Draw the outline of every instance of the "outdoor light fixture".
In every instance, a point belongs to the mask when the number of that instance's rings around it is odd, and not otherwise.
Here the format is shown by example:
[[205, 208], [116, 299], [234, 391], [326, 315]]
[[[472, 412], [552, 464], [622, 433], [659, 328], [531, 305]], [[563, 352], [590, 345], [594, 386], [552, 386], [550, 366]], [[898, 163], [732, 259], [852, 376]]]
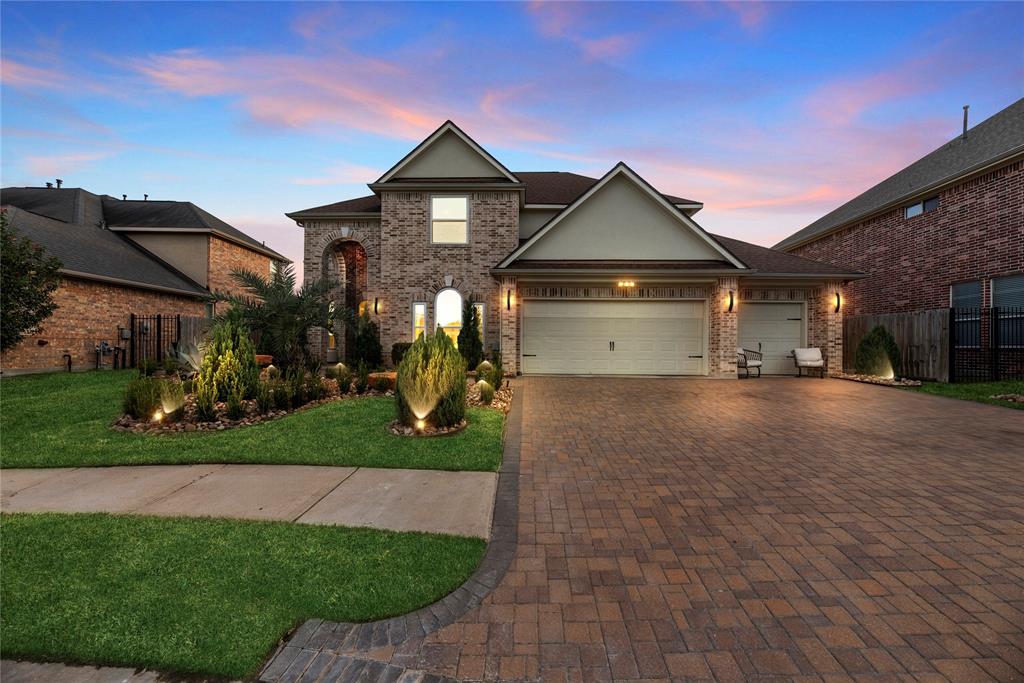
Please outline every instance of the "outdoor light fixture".
[[512, 290], [511, 288], [506, 291], [506, 309], [511, 311], [512, 297]]
[[837, 314], [840, 311], [842, 302], [840, 292], [837, 290], [835, 293], [835, 306], [834, 310]]
[[734, 307], [734, 290], [729, 290], [728, 295], [728, 311], [731, 312]]
[[620, 281], [617, 283], [619, 288], [626, 288], [633, 287], [635, 286], [635, 282], [626, 280], [624, 281]]
[[379, 313], [379, 298], [375, 297], [373, 307], [373, 311], [375, 315]]
[[162, 411], [161, 410], [157, 410], [154, 414], [152, 420], [155, 422], [160, 422], [164, 416]]
[[415, 424], [416, 424], [416, 429], [422, 431], [425, 427], [425, 421], [422, 419], [418, 419]]

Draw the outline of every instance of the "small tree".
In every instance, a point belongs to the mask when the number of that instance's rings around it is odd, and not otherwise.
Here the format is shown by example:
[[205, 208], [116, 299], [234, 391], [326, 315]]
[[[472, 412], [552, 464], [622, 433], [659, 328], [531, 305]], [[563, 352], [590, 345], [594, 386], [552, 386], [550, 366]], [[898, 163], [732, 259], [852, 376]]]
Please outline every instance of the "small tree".
[[378, 325], [372, 319], [368, 310], [364, 310], [357, 322], [355, 338], [349, 361], [351, 365], [365, 364], [369, 369], [376, 369], [382, 366], [383, 358], [383, 350], [380, 342]]
[[440, 328], [435, 333], [421, 335], [407, 351], [398, 367], [395, 392], [397, 413], [400, 421], [407, 426], [415, 426], [419, 419], [438, 427], [451, 427], [464, 420], [466, 404], [466, 362], [455, 348], [451, 340]]
[[483, 360], [483, 344], [480, 333], [482, 322], [472, 296], [465, 298], [462, 314], [462, 326], [459, 332], [457, 342], [459, 351], [466, 360], [468, 367], [475, 368]]
[[901, 356], [899, 348], [891, 333], [883, 326], [877, 325], [862, 338], [856, 349], [854, 359], [854, 369], [861, 374], [886, 377], [895, 375], [901, 371]]
[[16, 345], [28, 334], [38, 331], [41, 323], [51, 315], [57, 307], [52, 293], [59, 287], [61, 262], [27, 239], [19, 236], [13, 228], [9, 227], [6, 214], [0, 213], [0, 350], [6, 350]]

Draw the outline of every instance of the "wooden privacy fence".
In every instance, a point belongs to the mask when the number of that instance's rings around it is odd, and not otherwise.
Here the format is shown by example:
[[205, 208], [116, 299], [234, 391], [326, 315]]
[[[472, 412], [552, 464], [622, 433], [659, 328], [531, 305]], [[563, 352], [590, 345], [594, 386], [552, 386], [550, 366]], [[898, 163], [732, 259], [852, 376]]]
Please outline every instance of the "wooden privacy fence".
[[950, 312], [948, 308], [904, 313], [848, 316], [844, 318], [843, 360], [845, 371], [853, 372], [853, 360], [857, 346], [865, 335], [878, 324], [884, 326], [894, 337], [902, 355], [902, 369], [896, 369], [897, 375], [918, 379], [949, 381]]

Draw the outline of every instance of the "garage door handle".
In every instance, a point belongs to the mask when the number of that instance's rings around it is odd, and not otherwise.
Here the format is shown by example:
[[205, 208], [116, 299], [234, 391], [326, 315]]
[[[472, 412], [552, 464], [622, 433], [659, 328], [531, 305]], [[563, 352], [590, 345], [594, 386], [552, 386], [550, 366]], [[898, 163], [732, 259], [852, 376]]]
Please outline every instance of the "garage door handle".
[[536, 354], [523, 354], [523, 357], [535, 357], [538, 355]]
[[689, 355], [688, 358], [703, 358], [703, 355]]
[[796, 318], [787, 318], [787, 321], [800, 321], [803, 319], [798, 317]]

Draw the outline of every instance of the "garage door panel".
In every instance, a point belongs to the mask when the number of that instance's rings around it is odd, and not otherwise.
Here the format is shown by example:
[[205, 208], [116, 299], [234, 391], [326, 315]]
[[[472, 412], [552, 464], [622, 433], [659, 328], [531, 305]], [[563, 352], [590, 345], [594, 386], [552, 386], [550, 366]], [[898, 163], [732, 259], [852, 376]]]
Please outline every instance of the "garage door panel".
[[756, 350], [760, 347], [764, 356], [762, 374], [794, 374], [791, 350], [805, 345], [805, 325], [803, 305], [799, 303], [742, 303], [739, 309], [738, 328], [738, 343], [741, 347]]
[[[690, 354], [703, 356], [704, 336], [704, 302], [645, 302], [641, 301], [569, 302], [527, 301], [525, 305], [523, 335], [524, 373], [612, 374], [702, 374], [704, 370], [703, 358], [690, 359]], [[608, 345], [614, 340], [614, 352]]]

